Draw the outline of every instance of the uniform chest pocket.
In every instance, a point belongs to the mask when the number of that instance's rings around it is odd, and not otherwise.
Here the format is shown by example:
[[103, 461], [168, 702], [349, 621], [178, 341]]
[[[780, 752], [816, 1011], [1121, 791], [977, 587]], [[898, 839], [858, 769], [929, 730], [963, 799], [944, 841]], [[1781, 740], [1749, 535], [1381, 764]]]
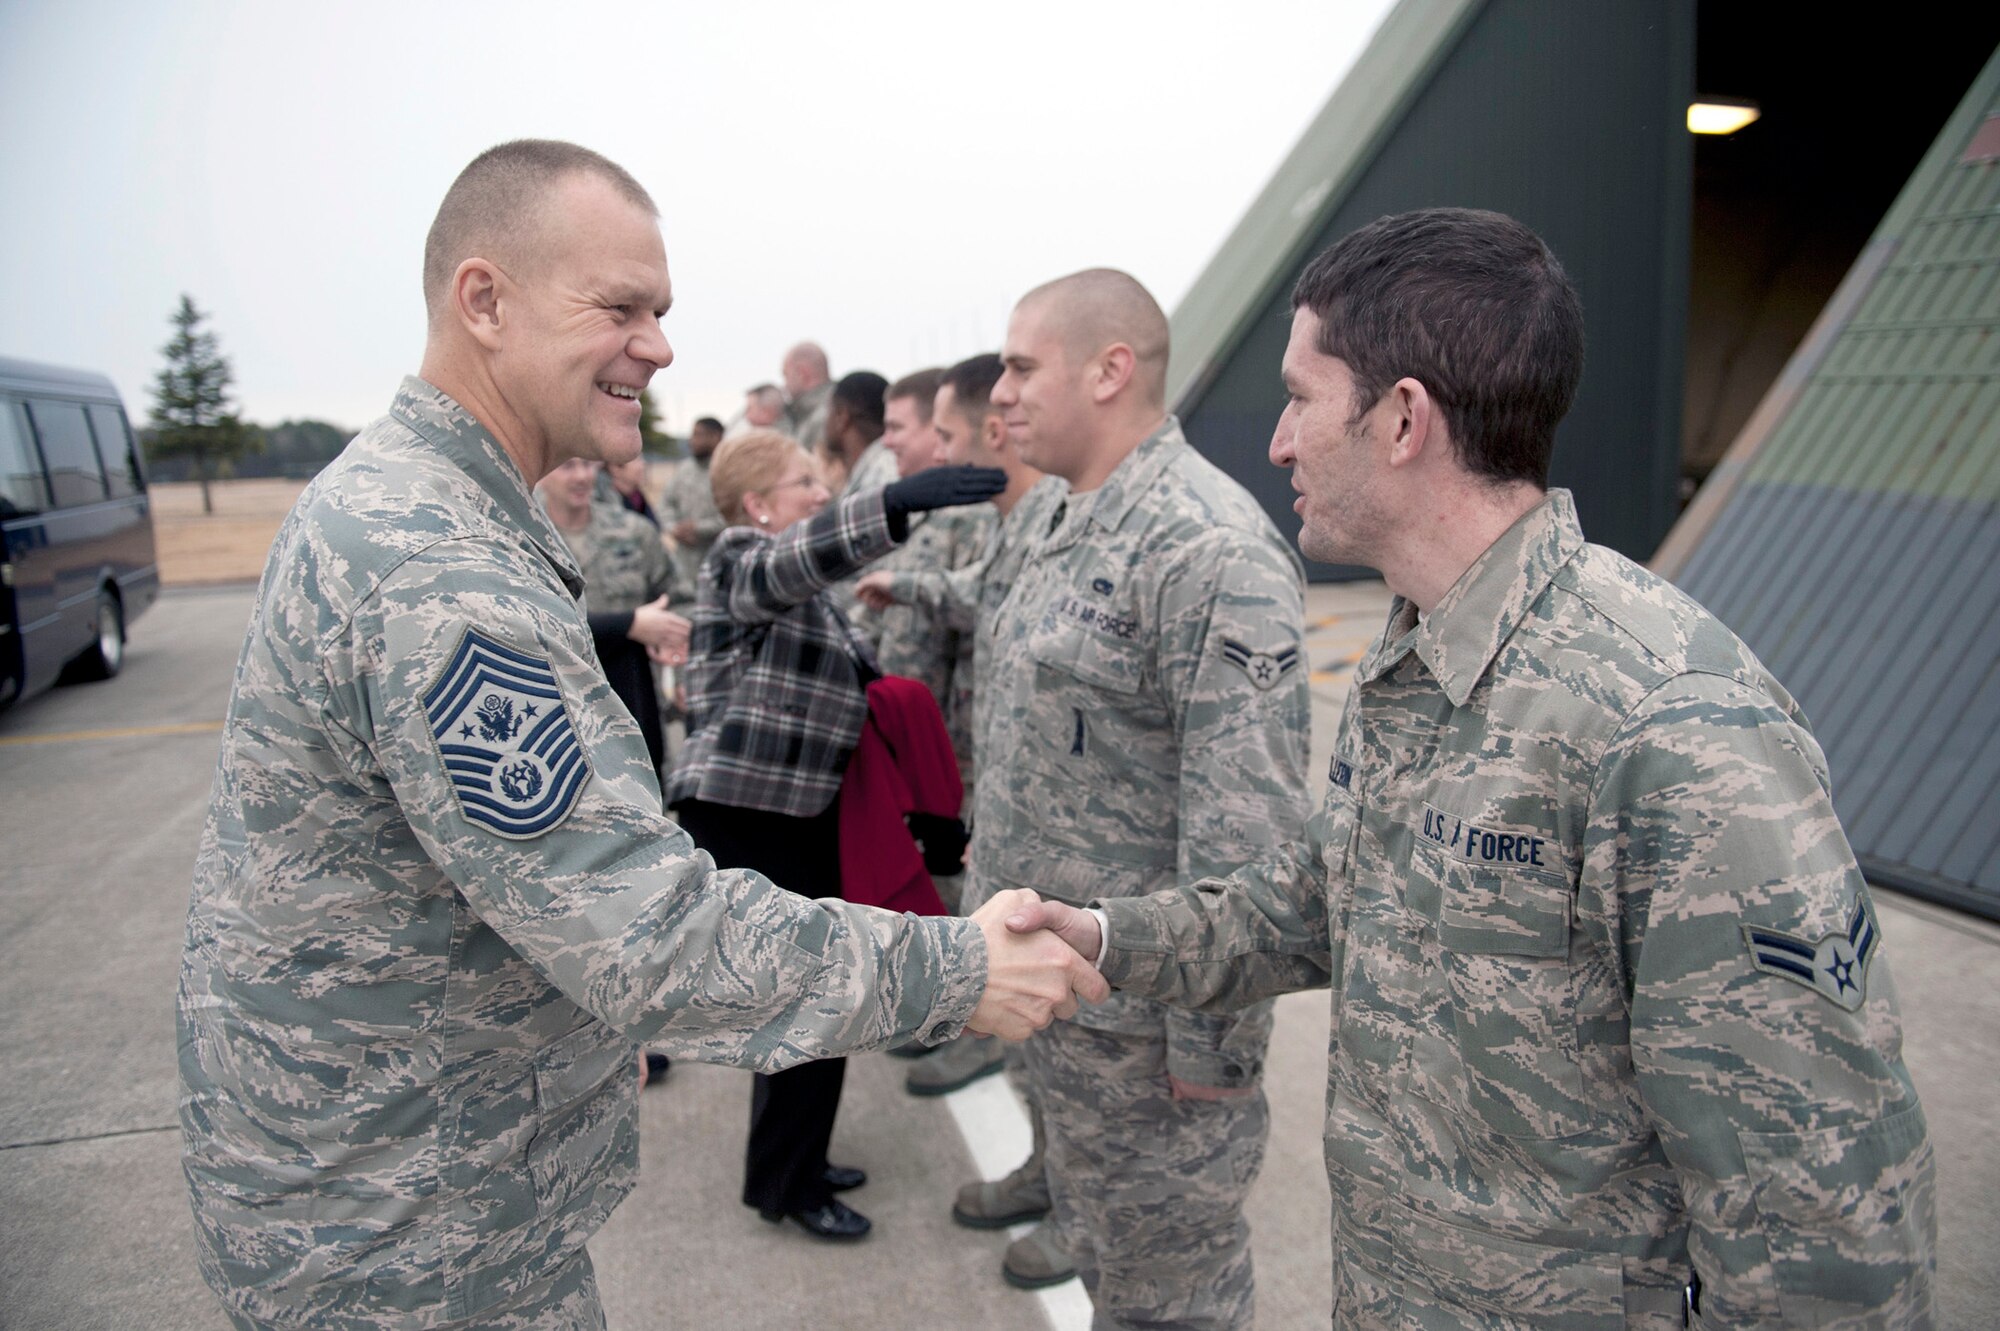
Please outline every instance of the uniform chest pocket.
[[1136, 616], [1126, 610], [1082, 599], [1073, 593], [1064, 593], [1057, 598], [1030, 639], [1030, 651], [1037, 663], [1072, 676], [1092, 686], [1117, 694], [1136, 694], [1144, 683], [1145, 665]]
[[1563, 1137], [1590, 1129], [1596, 1115], [1587, 1099], [1578, 1054], [1577, 1016], [1578, 992], [1571, 962], [1572, 888], [1565, 876], [1468, 864], [1432, 848], [1419, 848], [1412, 870], [1433, 875], [1437, 893], [1438, 982], [1444, 987], [1449, 1016], [1448, 1049], [1438, 1051], [1440, 1064], [1432, 1081], [1435, 1096], [1502, 1136], [1529, 1138]]

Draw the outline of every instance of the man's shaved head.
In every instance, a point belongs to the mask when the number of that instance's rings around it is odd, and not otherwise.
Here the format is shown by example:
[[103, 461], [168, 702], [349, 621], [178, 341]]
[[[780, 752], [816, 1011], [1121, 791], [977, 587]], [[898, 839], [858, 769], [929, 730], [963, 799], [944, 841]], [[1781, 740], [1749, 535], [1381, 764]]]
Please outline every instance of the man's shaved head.
[[785, 353], [781, 365], [781, 373], [787, 392], [795, 396], [830, 379], [830, 365], [826, 352], [818, 344], [808, 341], [794, 345]]
[[1148, 405], [1164, 407], [1169, 341], [1168, 320], [1152, 295], [1132, 276], [1116, 269], [1094, 268], [1059, 278], [1033, 289], [1018, 302], [1017, 309], [1031, 309], [1057, 333], [1070, 360], [1080, 364], [1117, 342], [1132, 349], [1135, 363], [1133, 384]]
[[592, 175], [606, 182], [630, 202], [656, 217], [659, 211], [645, 189], [626, 170], [594, 151], [562, 141], [526, 139], [503, 143], [480, 154], [461, 172], [446, 193], [427, 236], [424, 258], [424, 292], [427, 310], [434, 323], [447, 302], [453, 275], [466, 259], [477, 256], [489, 259], [519, 276], [538, 259], [546, 204], [559, 184], [573, 175]]

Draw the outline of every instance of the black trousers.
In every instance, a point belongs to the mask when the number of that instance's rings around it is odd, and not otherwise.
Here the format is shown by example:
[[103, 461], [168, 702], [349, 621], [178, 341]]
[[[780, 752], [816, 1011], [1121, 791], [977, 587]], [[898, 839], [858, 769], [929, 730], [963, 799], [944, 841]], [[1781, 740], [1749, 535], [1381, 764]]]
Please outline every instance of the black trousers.
[[[814, 1209], [832, 1199], [823, 1177], [845, 1072], [844, 1057], [809, 1062], [775, 1074], [754, 1075], [742, 1200], [745, 1205], [784, 1212]], [[840, 897], [838, 800], [823, 813], [807, 819], [690, 799], [675, 806], [675, 817], [697, 846], [709, 853], [719, 867], [756, 869], [784, 888], [811, 897]]]

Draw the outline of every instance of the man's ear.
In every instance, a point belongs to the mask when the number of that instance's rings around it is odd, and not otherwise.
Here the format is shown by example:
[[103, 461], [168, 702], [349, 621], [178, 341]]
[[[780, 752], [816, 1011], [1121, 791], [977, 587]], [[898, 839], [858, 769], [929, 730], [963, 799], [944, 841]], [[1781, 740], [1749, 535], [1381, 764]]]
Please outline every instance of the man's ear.
[[980, 442], [989, 454], [998, 454], [1008, 442], [1005, 422], [998, 411], [988, 411], [982, 419], [980, 426]]
[[1090, 385], [1094, 401], [1101, 403], [1111, 400], [1131, 382], [1136, 366], [1136, 357], [1130, 345], [1116, 342], [1103, 349], [1093, 360], [1089, 370]]
[[473, 257], [463, 261], [454, 273], [450, 289], [453, 311], [459, 322], [478, 343], [489, 350], [498, 350], [503, 321], [502, 298], [500, 288], [501, 277], [496, 266], [481, 258]]
[[1406, 376], [1392, 385], [1378, 408], [1392, 413], [1388, 463], [1395, 467], [1411, 465], [1418, 461], [1428, 449], [1435, 449], [1441, 441], [1441, 420], [1436, 404], [1422, 383]]

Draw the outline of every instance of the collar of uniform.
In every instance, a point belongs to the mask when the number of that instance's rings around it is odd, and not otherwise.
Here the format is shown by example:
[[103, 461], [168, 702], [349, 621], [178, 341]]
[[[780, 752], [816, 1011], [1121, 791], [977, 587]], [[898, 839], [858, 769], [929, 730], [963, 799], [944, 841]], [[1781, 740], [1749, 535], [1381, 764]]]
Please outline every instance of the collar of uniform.
[[1498, 538], [1453, 585], [1428, 616], [1413, 645], [1439, 681], [1454, 706], [1463, 706], [1497, 653], [1562, 566], [1585, 544], [1568, 490], [1555, 489]]
[[1075, 542], [1086, 525], [1115, 531], [1127, 514], [1152, 488], [1158, 477], [1179, 451], [1188, 447], [1177, 418], [1169, 413], [1158, 429], [1122, 460], [1094, 494], [1086, 520], [1082, 522], [1067, 522], [1053, 536], [1048, 549], [1062, 549]]
[[1461, 576], [1420, 623], [1414, 605], [1399, 596], [1393, 601], [1387, 625], [1357, 672], [1365, 682], [1380, 678], [1412, 649], [1422, 659], [1454, 706], [1464, 706], [1492, 660], [1558, 571], [1585, 544], [1568, 490], [1554, 489], [1487, 548]]
[[446, 393], [418, 377], [406, 376], [391, 406], [391, 415], [429, 442], [477, 484], [500, 514], [526, 535], [549, 562], [575, 598], [583, 596], [584, 584], [575, 560], [518, 469], [489, 430]]

